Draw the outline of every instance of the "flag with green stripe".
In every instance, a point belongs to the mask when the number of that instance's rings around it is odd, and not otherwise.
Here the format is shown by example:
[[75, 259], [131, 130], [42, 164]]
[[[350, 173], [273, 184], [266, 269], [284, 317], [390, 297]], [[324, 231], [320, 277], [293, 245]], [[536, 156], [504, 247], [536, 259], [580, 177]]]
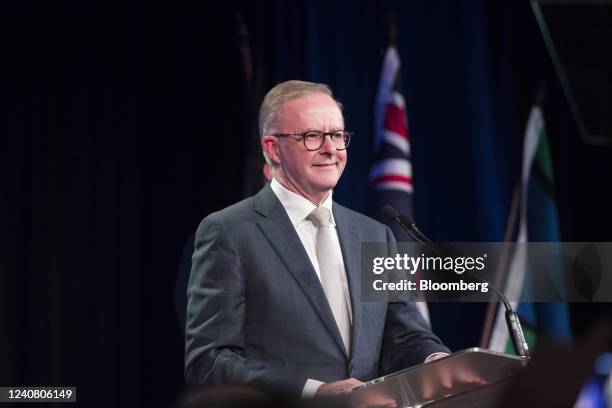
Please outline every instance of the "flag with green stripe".
[[[534, 106], [531, 110], [527, 124], [524, 142], [521, 184], [521, 202], [517, 242], [561, 242], [558, 212], [554, 194], [555, 181], [550, 147], [542, 111], [539, 106]], [[532, 348], [540, 336], [565, 341], [570, 339], [569, 315], [567, 304], [560, 302], [520, 302], [511, 302], [520, 317], [528, 344]], [[530, 289], [527, 266], [528, 252], [526, 246], [519, 246], [513, 256], [505, 289], [506, 296], [511, 299], [517, 299]], [[508, 334], [502, 308], [499, 308], [489, 346], [492, 350], [509, 352], [513, 350]], [[562, 275], [561, 265], [558, 265], [558, 274]]]

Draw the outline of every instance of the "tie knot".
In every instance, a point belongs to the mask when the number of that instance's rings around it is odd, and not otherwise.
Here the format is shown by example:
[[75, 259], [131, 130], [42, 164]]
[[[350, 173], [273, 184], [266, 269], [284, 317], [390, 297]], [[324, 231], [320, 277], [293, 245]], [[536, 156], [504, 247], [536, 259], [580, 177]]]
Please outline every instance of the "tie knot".
[[320, 206], [322, 207], [318, 207], [309, 214], [307, 218], [317, 227], [329, 227], [331, 220], [331, 214], [329, 210], [325, 207]]

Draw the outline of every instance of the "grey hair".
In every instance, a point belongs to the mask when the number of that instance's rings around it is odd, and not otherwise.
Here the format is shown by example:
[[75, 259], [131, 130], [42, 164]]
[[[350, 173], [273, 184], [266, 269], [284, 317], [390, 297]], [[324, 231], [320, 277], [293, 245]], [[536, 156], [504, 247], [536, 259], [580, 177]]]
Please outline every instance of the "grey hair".
[[[281, 83], [272, 88], [265, 96], [261, 105], [259, 113], [259, 130], [261, 138], [275, 131], [278, 119], [278, 113], [282, 104], [286, 102], [306, 95], [317, 94], [324, 94], [328, 95], [335, 100], [332, 92], [329, 86], [325, 84], [294, 80], [290, 80]], [[264, 158], [269, 165], [274, 165], [268, 156], [264, 153]], [[340, 110], [342, 111], [342, 104], [336, 101]]]

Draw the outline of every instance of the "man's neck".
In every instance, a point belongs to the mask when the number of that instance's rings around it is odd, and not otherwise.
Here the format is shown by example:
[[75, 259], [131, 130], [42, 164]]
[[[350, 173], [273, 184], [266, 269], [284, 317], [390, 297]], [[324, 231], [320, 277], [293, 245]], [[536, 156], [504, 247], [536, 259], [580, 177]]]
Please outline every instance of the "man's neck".
[[326, 191], [319, 194], [309, 194], [304, 191], [300, 190], [299, 187], [295, 186], [291, 183], [289, 183], [282, 179], [278, 177], [274, 176], [274, 179], [285, 188], [290, 191], [303, 197], [318, 207], [323, 204], [330, 194], [331, 190]]

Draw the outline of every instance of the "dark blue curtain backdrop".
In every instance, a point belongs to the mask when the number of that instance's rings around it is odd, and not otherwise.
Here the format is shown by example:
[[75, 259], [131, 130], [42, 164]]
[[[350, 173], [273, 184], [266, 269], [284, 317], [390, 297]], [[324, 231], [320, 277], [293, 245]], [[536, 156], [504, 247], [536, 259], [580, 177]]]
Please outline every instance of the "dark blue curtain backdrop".
[[[340, 201], [358, 210], [363, 210], [372, 141], [373, 106], [383, 53], [386, 45], [388, 18], [393, 14], [399, 29], [398, 47], [402, 61], [402, 79], [409, 117], [415, 177], [417, 216], [420, 225], [438, 240], [494, 240], [502, 238], [504, 221], [520, 157], [523, 121], [516, 109], [516, 77], [511, 73], [516, 68], [511, 54], [512, 18], [512, 8], [498, 8], [491, 2], [432, 3], [414, 2], [314, 2], [270, 3], [254, 11], [253, 38], [255, 58], [268, 86], [290, 78], [301, 78], [330, 84], [343, 104], [348, 126], [357, 133], [350, 151], [350, 163], [335, 195]], [[521, 23], [534, 28], [526, 3], [519, 7]], [[535, 95], [535, 81], [524, 83], [526, 95]], [[536, 55], [541, 63], [546, 63], [546, 54]]]
[[[527, 1], [280, 1], [210, 3], [193, 1], [158, 4], [141, 1], [22, 1], [0, 6], [0, 24], [5, 28], [2, 96], [5, 102], [0, 163], [0, 328], [0, 385], [77, 385], [80, 404], [87, 407], [165, 406], [182, 387], [183, 344], [174, 313], [174, 284], [183, 246], [203, 217], [241, 199], [245, 159], [254, 149], [246, 142], [250, 124], [245, 95], [261, 98], [253, 89], [266, 90], [278, 82], [295, 78], [328, 83], [343, 103], [347, 124], [357, 134], [349, 150], [349, 163], [334, 198], [351, 208], [363, 211], [371, 153], [374, 100], [391, 14], [400, 30], [397, 43], [403, 66], [401, 73], [408, 112], [414, 173], [416, 218], [421, 229], [437, 241], [501, 240], [514, 186], [518, 180], [525, 123], [539, 83], [546, 80], [548, 94], [544, 108], [554, 160], [563, 240], [610, 241], [612, 194], [610, 149], [586, 145], [579, 139]], [[461, 306], [437, 304], [431, 308], [435, 330], [454, 351], [478, 343], [484, 310], [482, 305]], [[257, 86], [246, 87], [235, 26], [239, 14], [247, 25]], [[606, 305], [573, 307], [575, 330], [582, 331], [595, 313], [610, 313]]]
[[[297, 78], [328, 83], [343, 103], [347, 124], [356, 134], [349, 153], [349, 164], [334, 196], [338, 201], [358, 211], [365, 210], [366, 183], [372, 151], [373, 109], [390, 17], [395, 19], [399, 33], [397, 44], [402, 63], [401, 75], [409, 120], [415, 188], [416, 219], [421, 228], [434, 239], [444, 241], [502, 240], [506, 216], [519, 169], [525, 108], [518, 112], [516, 91], [534, 95], [536, 73], [517, 90], [518, 78], [511, 72], [516, 68], [511, 53], [521, 40], [513, 37], [519, 21], [537, 33], [526, 2], [514, 10], [510, 4], [486, 2], [332, 2], [269, 2], [266, 7], [257, 9], [253, 25], [254, 55], [263, 71], [267, 87], [284, 80]], [[432, 308], [433, 326], [455, 350], [477, 344], [479, 338], [483, 308], [479, 305], [456, 306], [435, 304]], [[544, 65], [547, 57], [542, 48], [533, 54]], [[461, 332], [446, 322], [461, 322]]]

